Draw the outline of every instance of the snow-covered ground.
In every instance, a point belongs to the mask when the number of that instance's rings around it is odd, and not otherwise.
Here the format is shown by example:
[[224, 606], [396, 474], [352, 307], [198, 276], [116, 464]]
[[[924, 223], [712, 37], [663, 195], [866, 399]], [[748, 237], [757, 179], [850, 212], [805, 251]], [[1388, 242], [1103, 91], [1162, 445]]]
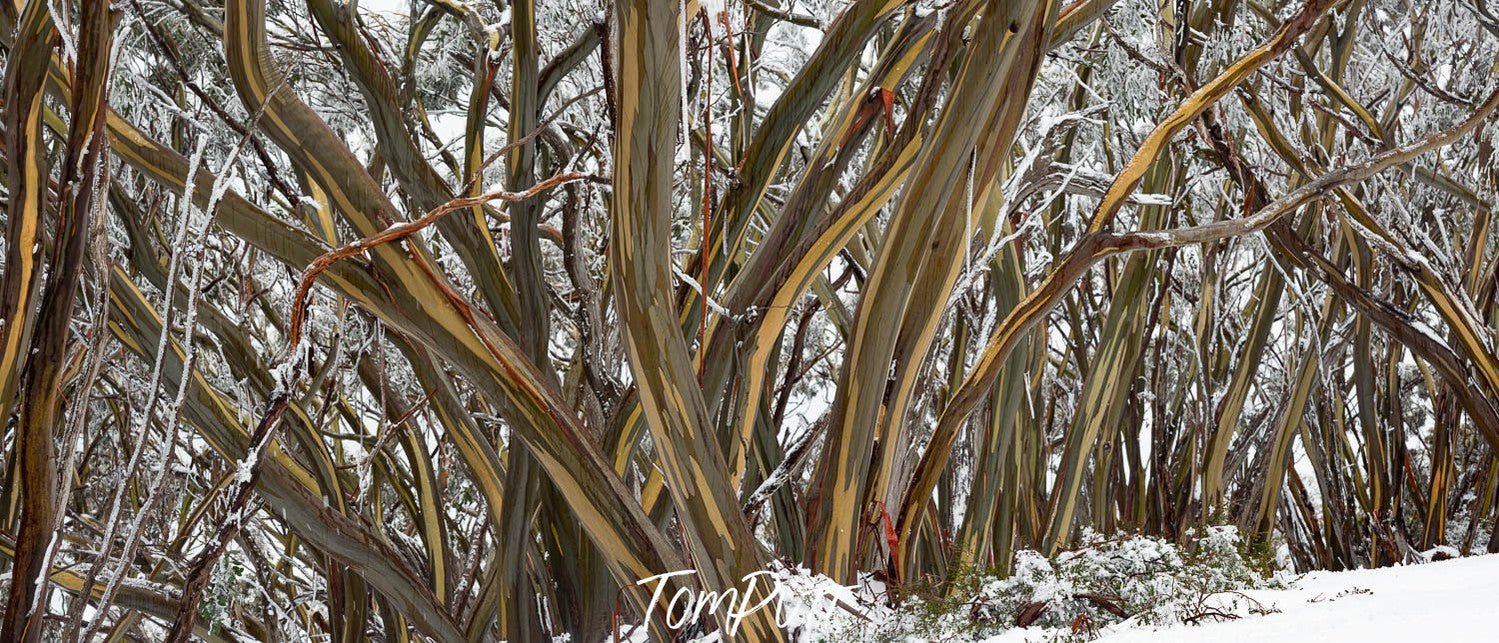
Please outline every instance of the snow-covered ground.
[[[1153, 630], [1129, 626], [1127, 621], [1103, 633], [1101, 640], [1110, 643], [1149, 643], [1177, 641], [1249, 642], [1280, 641], [1312, 641], [1316, 642], [1417, 640], [1483, 641], [1499, 639], [1495, 618], [1499, 616], [1499, 555], [1487, 555], [1400, 567], [1340, 572], [1312, 572], [1292, 582], [1290, 589], [1245, 591], [1243, 596], [1223, 596], [1212, 606], [1237, 615], [1238, 619]], [[1024, 641], [1044, 638], [1042, 631], [1014, 629], [993, 641]]]
[[[1169, 542], [1145, 536], [1085, 540], [1095, 543], [1049, 560], [1033, 552], [1019, 552], [1012, 576], [983, 579], [956, 599], [927, 603], [918, 598], [891, 608], [884, 584], [866, 577], [860, 585], [847, 587], [802, 568], [774, 567], [755, 581], [775, 589], [768, 607], [798, 642], [825, 643], [960, 641], [970, 643], [1051, 643], [1061, 641], [1103, 641], [1107, 643], [1303, 641], [1325, 643], [1408, 640], [1498, 641], [1499, 554], [1458, 558], [1405, 566], [1337, 572], [1319, 571], [1297, 576], [1282, 572], [1268, 579], [1249, 567], [1239, 554], [1236, 531], [1229, 527], [1210, 528], [1188, 555]], [[703, 600], [684, 588], [685, 600], [670, 598], [670, 627], [681, 628], [704, 609]], [[1458, 554], [1452, 547], [1442, 547], [1419, 554], [1424, 559]], [[625, 637], [633, 643], [649, 641], [645, 628], [636, 628]], [[720, 643], [720, 632], [693, 639], [698, 643]], [[656, 595], [653, 605], [668, 606], [665, 595]], [[1014, 628], [1017, 621], [1034, 625]]]

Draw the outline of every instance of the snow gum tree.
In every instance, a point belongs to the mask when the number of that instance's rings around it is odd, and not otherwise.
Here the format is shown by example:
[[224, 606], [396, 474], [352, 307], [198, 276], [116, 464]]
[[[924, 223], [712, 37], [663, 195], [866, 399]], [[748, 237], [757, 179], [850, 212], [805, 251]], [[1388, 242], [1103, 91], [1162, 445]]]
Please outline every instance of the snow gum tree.
[[[0, 4], [3, 271], [0, 275], [0, 553], [0, 640], [575, 640], [731, 634], [737, 640], [791, 640], [771, 610], [732, 613], [727, 603], [768, 604], [786, 571], [804, 568], [846, 586], [878, 578], [896, 601], [982, 572], [997, 579], [1055, 564], [1045, 558], [1118, 533], [1189, 549], [1195, 535], [1235, 526], [1243, 551], [1308, 570], [1401, 564], [1424, 550], [1499, 551], [1499, 302], [1493, 113], [1499, 108], [1499, 12], [1483, 0], [598, 0], [17, 0]], [[669, 611], [676, 595], [709, 597], [691, 620]]]

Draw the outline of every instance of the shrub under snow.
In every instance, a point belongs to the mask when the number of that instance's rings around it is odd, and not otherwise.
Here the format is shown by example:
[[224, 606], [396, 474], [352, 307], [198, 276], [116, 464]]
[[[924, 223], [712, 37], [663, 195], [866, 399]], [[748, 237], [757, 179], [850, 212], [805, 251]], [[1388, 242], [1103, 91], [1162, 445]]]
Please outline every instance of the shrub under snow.
[[968, 574], [966, 579], [939, 596], [911, 597], [894, 610], [866, 602], [859, 606], [860, 616], [844, 618], [829, 613], [800, 630], [803, 641], [885, 641], [938, 640], [981, 641], [1020, 627], [1031, 627], [1026, 640], [1088, 640], [1101, 627], [1125, 621], [1146, 626], [1223, 619], [1212, 607], [1214, 596], [1266, 586], [1272, 582], [1269, 566], [1248, 555], [1235, 527], [1210, 527], [1185, 547], [1148, 536], [1103, 537], [1088, 532], [1083, 539], [1088, 545], [1049, 559], [1033, 551], [1017, 552], [1013, 574], [1003, 579], [989, 574]]

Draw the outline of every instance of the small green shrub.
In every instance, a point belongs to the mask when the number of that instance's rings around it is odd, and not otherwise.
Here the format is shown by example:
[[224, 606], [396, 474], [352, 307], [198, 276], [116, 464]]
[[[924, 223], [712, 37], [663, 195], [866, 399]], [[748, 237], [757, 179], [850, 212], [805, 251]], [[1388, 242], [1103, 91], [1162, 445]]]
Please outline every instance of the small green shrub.
[[1183, 547], [1155, 537], [1132, 535], [1105, 538], [1089, 531], [1081, 540], [1088, 544], [1050, 559], [1034, 551], [1020, 551], [1015, 555], [1014, 573], [1004, 579], [970, 570], [957, 570], [946, 585], [918, 584], [905, 588], [907, 599], [879, 628], [864, 628], [859, 636], [847, 640], [980, 640], [1016, 627], [1036, 627], [1039, 635], [1050, 640], [1089, 640], [1102, 627], [1128, 620], [1140, 625], [1163, 625], [1211, 617], [1204, 604], [1215, 595], [1266, 586], [1272, 577], [1274, 557], [1268, 547], [1246, 546], [1234, 527], [1209, 527]]

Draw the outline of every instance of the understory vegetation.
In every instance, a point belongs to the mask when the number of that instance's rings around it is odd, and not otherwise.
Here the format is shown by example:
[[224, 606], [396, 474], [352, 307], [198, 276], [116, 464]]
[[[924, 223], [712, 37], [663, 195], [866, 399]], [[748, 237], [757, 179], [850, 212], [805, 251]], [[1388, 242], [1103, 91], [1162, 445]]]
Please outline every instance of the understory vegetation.
[[[1033, 628], [1026, 640], [1088, 641], [1104, 627], [1122, 624], [1156, 627], [1238, 619], [1238, 613], [1222, 611], [1222, 596], [1283, 585], [1287, 577], [1267, 551], [1252, 553], [1233, 526], [1220, 526], [1191, 537], [1181, 546], [1164, 539], [1140, 535], [1120, 535], [1109, 539], [1085, 529], [1079, 538], [1080, 546], [1050, 559], [1030, 549], [1016, 552], [1014, 571], [1001, 577], [990, 570], [963, 570], [952, 574], [942, 586], [907, 586], [906, 595], [892, 596], [892, 589], [875, 581], [845, 589], [848, 599], [817, 612], [782, 612], [793, 633], [808, 641], [981, 641], [1019, 627]], [[828, 589], [814, 583], [797, 589], [786, 600], [794, 604]], [[1273, 613], [1273, 606], [1252, 604], [1249, 613]]]

